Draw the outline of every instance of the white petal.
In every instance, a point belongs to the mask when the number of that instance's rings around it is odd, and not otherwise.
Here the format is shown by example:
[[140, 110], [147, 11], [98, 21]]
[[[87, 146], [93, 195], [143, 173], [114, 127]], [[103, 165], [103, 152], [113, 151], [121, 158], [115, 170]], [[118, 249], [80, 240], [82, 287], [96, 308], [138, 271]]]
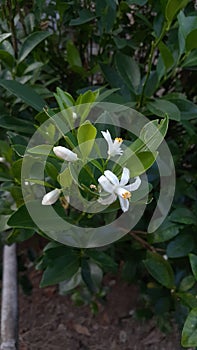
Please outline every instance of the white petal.
[[115, 189], [115, 193], [119, 196], [120, 196], [125, 199], [130, 198], [131, 196], [131, 195], [130, 191], [126, 190], [124, 186], [124, 188], [121, 188], [120, 186]]
[[74, 122], [76, 120], [78, 116], [77, 115], [74, 111], [72, 114], [72, 115]]
[[53, 204], [58, 200], [61, 190], [57, 189], [54, 190], [44, 195], [43, 199], [42, 200], [42, 205], [51, 205]]
[[111, 184], [107, 178], [103, 175], [99, 177], [98, 181], [99, 183], [106, 192], [110, 193], [114, 192], [114, 185]]
[[113, 145], [113, 143], [110, 132], [107, 130], [106, 132], [102, 131], [101, 132], [103, 136], [107, 142], [110, 148], [111, 145]]
[[123, 186], [127, 184], [129, 180], [130, 176], [130, 172], [128, 168], [124, 167], [123, 170], [120, 182], [120, 185]]
[[121, 208], [123, 212], [124, 212], [128, 211], [129, 207], [129, 200], [128, 199], [124, 199], [120, 196], [118, 197], [119, 199]]
[[53, 147], [53, 151], [57, 157], [58, 157], [64, 160], [69, 161], [76, 161], [78, 159], [77, 154], [73, 152], [67, 148], [62, 146], [56, 146], [58, 147]]
[[117, 177], [114, 173], [109, 170], [105, 170], [107, 171], [104, 171], [104, 173], [106, 177], [112, 184], [116, 186], [119, 185], [119, 181]]
[[135, 177], [135, 182], [126, 186], [124, 186], [125, 189], [131, 192], [136, 190], [140, 187], [141, 183], [141, 180], [139, 176]]
[[117, 198], [117, 197], [113, 192], [112, 194], [106, 197], [107, 198], [101, 198], [101, 196], [98, 200], [99, 203], [103, 205], [109, 205], [113, 203]]

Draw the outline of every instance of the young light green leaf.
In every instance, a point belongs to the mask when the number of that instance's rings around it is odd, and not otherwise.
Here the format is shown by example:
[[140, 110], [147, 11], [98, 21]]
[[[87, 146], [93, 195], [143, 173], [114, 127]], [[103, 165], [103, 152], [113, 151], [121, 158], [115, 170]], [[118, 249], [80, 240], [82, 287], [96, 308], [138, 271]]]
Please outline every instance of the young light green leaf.
[[184, 347], [196, 347], [197, 345], [197, 307], [190, 311], [190, 312], [185, 322], [182, 333], [181, 344]]
[[18, 63], [22, 62], [36, 46], [53, 33], [43, 31], [39, 31], [31, 34], [27, 37], [23, 43], [19, 52]]
[[96, 137], [97, 131], [95, 127], [88, 121], [87, 122], [81, 125], [78, 130], [77, 136], [79, 147], [83, 157], [86, 158], [87, 158], [91, 151]]
[[69, 188], [71, 186], [72, 182], [72, 177], [70, 171], [69, 167], [68, 169], [67, 167], [63, 172], [58, 175], [57, 180], [60, 184], [62, 188]]
[[32, 154], [36, 154], [41, 155], [48, 156], [53, 147], [53, 145], [50, 145], [44, 144], [42, 145], [36, 146], [32, 148], [30, 148], [29, 147], [28, 152]]

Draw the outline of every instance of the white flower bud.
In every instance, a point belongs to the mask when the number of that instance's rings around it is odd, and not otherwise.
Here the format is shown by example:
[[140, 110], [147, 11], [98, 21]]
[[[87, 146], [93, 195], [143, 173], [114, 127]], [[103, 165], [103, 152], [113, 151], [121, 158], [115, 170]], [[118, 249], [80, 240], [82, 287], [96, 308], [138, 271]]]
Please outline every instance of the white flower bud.
[[42, 205], [51, 205], [55, 203], [58, 199], [61, 191], [60, 189], [55, 189], [51, 191], [44, 195], [44, 196], [42, 200]]
[[67, 148], [62, 146], [56, 146], [58, 147], [53, 147], [53, 151], [57, 157], [58, 157], [64, 160], [68, 161], [73, 162], [77, 160], [78, 160], [78, 158], [77, 154], [73, 152]]

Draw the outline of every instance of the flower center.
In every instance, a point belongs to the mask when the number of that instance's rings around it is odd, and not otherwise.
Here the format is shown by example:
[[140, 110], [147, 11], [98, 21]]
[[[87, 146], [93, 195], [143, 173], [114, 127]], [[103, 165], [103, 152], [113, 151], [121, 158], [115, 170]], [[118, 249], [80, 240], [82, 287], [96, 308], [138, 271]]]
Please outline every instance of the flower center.
[[125, 191], [122, 195], [123, 200], [124, 199], [128, 199], [131, 198], [131, 193], [129, 191]]
[[117, 143], [122, 143], [123, 139], [122, 141], [122, 138], [117, 138], [119, 137], [115, 138], [115, 141], [119, 142]]

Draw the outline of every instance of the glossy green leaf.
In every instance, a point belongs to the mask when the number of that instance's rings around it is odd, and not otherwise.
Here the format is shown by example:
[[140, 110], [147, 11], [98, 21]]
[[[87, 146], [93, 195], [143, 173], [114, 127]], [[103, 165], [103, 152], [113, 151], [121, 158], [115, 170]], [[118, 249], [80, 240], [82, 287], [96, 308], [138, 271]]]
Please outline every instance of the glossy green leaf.
[[132, 57], [125, 55], [121, 53], [117, 53], [115, 57], [115, 60], [118, 71], [123, 79], [130, 90], [134, 90], [137, 94], [140, 83], [141, 76], [139, 67], [137, 63]]
[[151, 243], [156, 243], [165, 242], [173, 238], [178, 235], [180, 229], [178, 225], [167, 220], [152, 234], [149, 235], [149, 239]]
[[42, 279], [40, 283], [40, 287], [45, 287], [49, 285], [56, 284], [60, 282], [71, 278], [75, 275], [79, 268], [79, 258], [76, 252], [75, 252], [70, 249], [69, 249], [63, 253], [65, 254], [61, 256], [55, 256], [51, 262], [47, 267], [43, 274]]
[[195, 282], [196, 282], [194, 277], [191, 275], [189, 275], [185, 277], [181, 280], [180, 286], [179, 284], [179, 289], [181, 292], [185, 292], [189, 290], [194, 286]]
[[171, 266], [168, 261], [166, 261], [163, 257], [156, 253], [151, 252], [147, 252], [147, 257], [145, 261], [144, 259], [144, 263], [147, 269], [152, 276], [160, 283], [167, 288], [171, 288], [170, 289], [174, 287], [174, 274]]
[[162, 57], [162, 59], [166, 68], [166, 70], [167, 70], [173, 66], [174, 62], [174, 60], [171, 50], [161, 41], [158, 47], [159, 47], [160, 52]]
[[194, 242], [193, 237], [189, 234], [180, 234], [177, 236], [168, 244], [166, 252], [167, 256], [171, 258], [177, 258], [186, 256], [193, 250], [194, 246]]
[[8, 38], [13, 34], [11, 33], [2, 33], [4, 34], [0, 34], [0, 43], [7, 39]]
[[173, 120], [180, 121], [180, 112], [176, 105], [171, 102], [161, 99], [156, 99], [152, 102], [149, 102], [147, 105], [147, 109], [154, 114], [159, 115], [157, 116], [164, 117], [167, 113], [169, 117], [169, 119]]
[[7, 66], [12, 69], [14, 65], [15, 60], [13, 56], [8, 52], [4, 50], [0, 50], [0, 61], [1, 61]]
[[19, 52], [18, 63], [22, 62], [31, 52], [34, 48], [49, 36], [53, 33], [43, 31], [39, 31], [31, 34], [27, 37], [23, 43]]
[[82, 63], [79, 52], [77, 48], [72, 41], [68, 40], [66, 44], [67, 54], [67, 60], [71, 67], [82, 67]]
[[35, 230], [31, 229], [13, 229], [11, 233], [8, 236], [6, 240], [7, 243], [10, 244], [17, 242], [22, 242], [30, 238], [35, 234]]
[[28, 105], [34, 108], [35, 110], [40, 111], [46, 106], [45, 102], [42, 98], [42, 97], [37, 94], [31, 87], [22, 84], [17, 81], [13, 80], [5, 80], [1, 79], [0, 82], [0, 86], [1, 86], [15, 95]]
[[64, 295], [68, 293], [68, 291], [69, 291], [75, 288], [82, 282], [81, 271], [81, 266], [78, 270], [71, 278], [67, 279], [66, 280], [59, 283], [59, 291], [60, 295]]
[[83, 157], [86, 158], [87, 158], [91, 151], [96, 137], [97, 131], [96, 129], [90, 122], [86, 122], [79, 127], [77, 135], [78, 144]]
[[11, 227], [20, 228], [36, 229], [37, 227], [36, 225], [29, 214], [29, 213], [25, 205], [23, 205], [19, 207], [16, 212], [13, 213], [8, 221], [8, 225]]
[[173, 19], [179, 11], [187, 5], [188, 1], [189, 0], [168, 0], [165, 10], [165, 16], [168, 22], [171, 23]]
[[126, 0], [127, 4], [131, 5], [134, 4], [141, 6], [145, 5], [146, 4], [148, 0]]
[[189, 33], [186, 38], [186, 47], [187, 51], [190, 51], [197, 48], [197, 29], [195, 29]]
[[176, 296], [181, 300], [181, 303], [187, 307], [192, 308], [196, 308], [197, 306], [197, 299], [195, 295], [196, 294], [192, 294], [188, 292], [179, 292], [175, 294], [177, 295]]
[[35, 132], [35, 128], [33, 124], [32, 123], [25, 120], [13, 117], [11, 117], [8, 115], [3, 115], [1, 116], [0, 117], [0, 127], [4, 128], [5, 129], [11, 130], [22, 133], [30, 135], [34, 133]]
[[197, 255], [191, 253], [190, 255], [189, 253], [189, 258], [193, 274], [196, 280], [197, 280]]
[[197, 345], [197, 307], [190, 311], [190, 312], [186, 320], [183, 328], [182, 333], [181, 343], [183, 347], [196, 347]]
[[116, 273], [118, 266], [117, 264], [112, 257], [111, 257], [106, 253], [101, 251], [93, 250], [88, 250], [87, 253], [87, 255], [101, 267], [105, 272], [109, 272]]
[[69, 24], [72, 26], [75, 26], [84, 24], [89, 22], [93, 20], [95, 17], [93, 13], [86, 9], [82, 9], [84, 10], [79, 11], [79, 17], [75, 19], [72, 19]]
[[192, 67], [197, 66], [197, 50], [193, 50], [189, 55], [189, 56], [186, 57], [182, 65], [182, 67]]
[[192, 224], [196, 224], [197, 222], [196, 217], [193, 213], [193, 212], [186, 208], [176, 208], [170, 215], [170, 219], [171, 221], [179, 223], [188, 225]]

